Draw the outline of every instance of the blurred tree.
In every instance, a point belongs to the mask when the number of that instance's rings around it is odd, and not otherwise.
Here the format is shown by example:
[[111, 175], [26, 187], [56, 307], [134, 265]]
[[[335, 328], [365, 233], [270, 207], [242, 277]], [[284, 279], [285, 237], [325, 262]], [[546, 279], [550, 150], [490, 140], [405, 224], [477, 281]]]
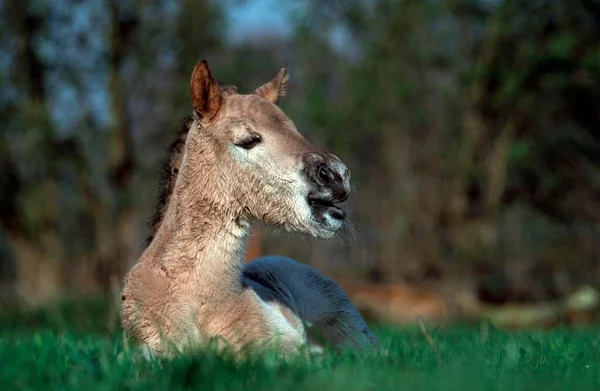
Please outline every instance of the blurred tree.
[[[178, 90], [187, 83], [189, 60], [192, 56], [197, 60], [203, 48], [208, 52], [215, 49], [222, 38], [219, 25], [221, 10], [207, 1], [173, 1], [158, 3], [133, 0], [127, 1], [54, 2], [40, 1], [28, 3], [7, 0], [4, 5], [2, 32], [7, 44], [2, 47], [6, 58], [13, 58], [8, 70], [11, 77], [2, 80], [3, 97], [1, 109], [4, 118], [10, 118], [1, 135], [3, 152], [0, 162], [4, 168], [0, 180], [5, 189], [0, 223], [10, 239], [11, 260], [3, 258], [1, 270], [12, 270], [5, 265], [12, 261], [16, 266], [16, 286], [19, 297], [29, 303], [39, 303], [67, 290], [94, 292], [111, 290], [119, 282], [126, 268], [135, 260], [141, 241], [136, 245], [136, 226], [147, 217], [139, 215], [133, 199], [151, 199], [144, 190], [135, 191], [136, 177], [155, 186], [154, 171], [150, 181], [139, 165], [152, 166], [154, 159], [136, 151], [135, 144], [140, 143], [140, 151], [156, 148], [156, 134], [161, 140], [175, 137], [161, 127], [168, 123], [171, 129], [179, 104], [188, 93]], [[77, 105], [73, 108], [65, 105], [73, 96]], [[104, 97], [109, 104], [103, 107], [96, 103]], [[175, 82], [177, 88], [161, 88]], [[157, 102], [163, 109], [152, 112]]]
[[[422, 279], [438, 275], [443, 270], [465, 280], [464, 266], [493, 264], [512, 268], [524, 258], [532, 268], [539, 261], [548, 263], [549, 249], [568, 243], [581, 249], [568, 258], [593, 260], [588, 238], [598, 237], [595, 225], [563, 238], [560, 245], [549, 232], [534, 234], [537, 244], [523, 247], [513, 241], [514, 233], [537, 229], [524, 217], [504, 230], [502, 221], [523, 205], [549, 219], [550, 226], [580, 226], [584, 221], [597, 221], [598, 29], [595, 2], [540, 1], [511, 1], [490, 3], [475, 0], [419, 1], [329, 2], [327, 5], [310, 1], [306, 17], [300, 19], [295, 35], [304, 42], [311, 40], [325, 42], [304, 52], [318, 53], [314, 60], [329, 69], [324, 79], [313, 78], [319, 94], [304, 95], [316, 107], [321, 117], [311, 117], [308, 107], [303, 114], [313, 128], [320, 123], [328, 142], [350, 157], [358, 194], [369, 194], [378, 200], [360, 201], [359, 219], [365, 227], [376, 227], [379, 233], [369, 240], [373, 275]], [[345, 31], [350, 49], [340, 54], [346, 60], [335, 62], [326, 53], [331, 44], [325, 36], [334, 29]], [[335, 99], [323, 89], [336, 76], [342, 80]], [[576, 243], [588, 243], [584, 252]], [[517, 231], [514, 224], [522, 225], [525, 231]], [[305, 92], [312, 84], [303, 82]]]
[[[11, 83], [16, 92], [11, 99], [3, 102], [5, 112], [10, 119], [5, 128], [4, 138], [5, 182], [12, 196], [4, 208], [2, 223], [8, 230], [13, 254], [17, 260], [16, 266], [19, 294], [28, 301], [34, 302], [55, 292], [60, 283], [58, 264], [63, 255], [57, 228], [59, 215], [58, 206], [58, 187], [61, 143], [51, 123], [47, 105], [47, 93], [46, 86], [47, 66], [39, 52], [37, 43], [47, 31], [44, 15], [46, 10], [44, 2], [30, 5], [19, 1], [7, 1], [5, 5], [5, 15], [11, 15], [3, 21], [9, 31], [6, 36], [14, 45]], [[11, 151], [8, 140], [21, 137], [21, 150]]]
[[[333, 249], [321, 241], [308, 245], [294, 237], [270, 241], [267, 251], [289, 255], [316, 264], [330, 274], [368, 273], [373, 279], [439, 283], [440, 277], [472, 282], [482, 276], [489, 288], [479, 289], [487, 299], [523, 298], [537, 288], [540, 297], [569, 289], [569, 282], [556, 289], [557, 281], [590, 281], [592, 273], [577, 277], [576, 270], [598, 271], [598, 240], [600, 140], [600, 10], [596, 1], [457, 0], [295, 1], [280, 9], [291, 14], [292, 35], [258, 34], [236, 42], [227, 41], [226, 7], [243, 0], [217, 1], [69, 0], [61, 2], [3, 0], [0, 27], [0, 116], [5, 120], [0, 135], [1, 243], [8, 243], [10, 251], [0, 251], [2, 282], [16, 277], [16, 292], [29, 302], [38, 302], [62, 291], [106, 291], [115, 286], [141, 249], [150, 212], [155, 205], [158, 166], [183, 117], [189, 114], [189, 73], [198, 59], [207, 57], [219, 80], [248, 92], [272, 77], [282, 65], [291, 69], [290, 93], [281, 105], [307, 137], [337, 154], [349, 163], [357, 191], [351, 202], [360, 231], [355, 244]], [[552, 275], [550, 283], [527, 284], [531, 276]]]

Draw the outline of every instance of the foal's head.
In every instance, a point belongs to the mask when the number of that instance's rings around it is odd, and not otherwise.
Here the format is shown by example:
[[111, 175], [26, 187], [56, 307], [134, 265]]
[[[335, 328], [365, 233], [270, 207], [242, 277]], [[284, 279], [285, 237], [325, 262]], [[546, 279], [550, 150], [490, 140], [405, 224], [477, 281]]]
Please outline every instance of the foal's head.
[[205, 60], [197, 63], [191, 76], [191, 91], [194, 113], [192, 127], [187, 140], [198, 138], [218, 161], [221, 187], [227, 193], [226, 197], [236, 204], [237, 217], [266, 223], [323, 238], [331, 238], [342, 225], [346, 217], [346, 211], [336, 205], [348, 199], [350, 191], [350, 172], [341, 160], [332, 154], [321, 151], [305, 139], [296, 129], [295, 125], [276, 105], [285, 94], [288, 77], [285, 69], [281, 69], [274, 79], [249, 94], [237, 94], [233, 88], [220, 88]]

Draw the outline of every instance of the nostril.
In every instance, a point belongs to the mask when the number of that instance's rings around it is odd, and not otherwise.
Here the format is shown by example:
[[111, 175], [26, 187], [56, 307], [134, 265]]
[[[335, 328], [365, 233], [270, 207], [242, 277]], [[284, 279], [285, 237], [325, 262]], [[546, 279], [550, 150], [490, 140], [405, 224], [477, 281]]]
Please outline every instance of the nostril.
[[346, 194], [341, 195], [338, 201], [336, 202], [344, 202], [349, 198], [350, 194], [349, 192], [344, 193]]
[[319, 178], [326, 183], [330, 183], [335, 181], [335, 175], [333, 171], [326, 166], [321, 166], [319, 169], [318, 174]]

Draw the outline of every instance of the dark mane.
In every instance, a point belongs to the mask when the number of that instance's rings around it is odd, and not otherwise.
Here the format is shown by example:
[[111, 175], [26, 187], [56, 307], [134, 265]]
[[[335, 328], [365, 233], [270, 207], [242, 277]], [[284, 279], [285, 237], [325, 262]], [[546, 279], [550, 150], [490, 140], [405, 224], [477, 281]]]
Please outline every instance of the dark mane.
[[[173, 192], [175, 183], [177, 178], [187, 136], [193, 121], [193, 115], [184, 118], [176, 138], [169, 146], [167, 150], [167, 155], [162, 164], [160, 169], [159, 192], [157, 199], [157, 205], [154, 213], [148, 223], [148, 227], [150, 228], [150, 232], [144, 243], [144, 247], [148, 247], [152, 241], [161, 224], [171, 196]], [[225, 96], [236, 94], [237, 90], [236, 86], [220, 84], [221, 93]]]
[[193, 120], [193, 116], [189, 116], [183, 119], [180, 129], [175, 140], [169, 146], [167, 150], [167, 155], [162, 164], [160, 169], [159, 190], [156, 209], [149, 222], [150, 233], [144, 243], [146, 248], [152, 241], [161, 224], [175, 185], [187, 136]]

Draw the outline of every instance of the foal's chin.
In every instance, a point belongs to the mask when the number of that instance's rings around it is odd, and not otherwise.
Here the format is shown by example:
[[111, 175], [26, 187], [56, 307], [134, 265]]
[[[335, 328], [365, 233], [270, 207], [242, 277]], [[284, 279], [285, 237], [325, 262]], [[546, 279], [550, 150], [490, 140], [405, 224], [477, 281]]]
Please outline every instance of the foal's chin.
[[321, 218], [317, 220], [313, 218], [310, 225], [310, 228], [307, 233], [316, 238], [323, 239], [332, 239], [342, 228], [344, 226], [345, 220], [335, 219], [330, 216], [326, 215]]
[[313, 237], [320, 239], [330, 240], [330, 239], [334, 238], [337, 233], [338, 233], [339, 229], [332, 230], [330, 229], [322, 229], [324, 228], [316, 230], [317, 231], [312, 234]]

